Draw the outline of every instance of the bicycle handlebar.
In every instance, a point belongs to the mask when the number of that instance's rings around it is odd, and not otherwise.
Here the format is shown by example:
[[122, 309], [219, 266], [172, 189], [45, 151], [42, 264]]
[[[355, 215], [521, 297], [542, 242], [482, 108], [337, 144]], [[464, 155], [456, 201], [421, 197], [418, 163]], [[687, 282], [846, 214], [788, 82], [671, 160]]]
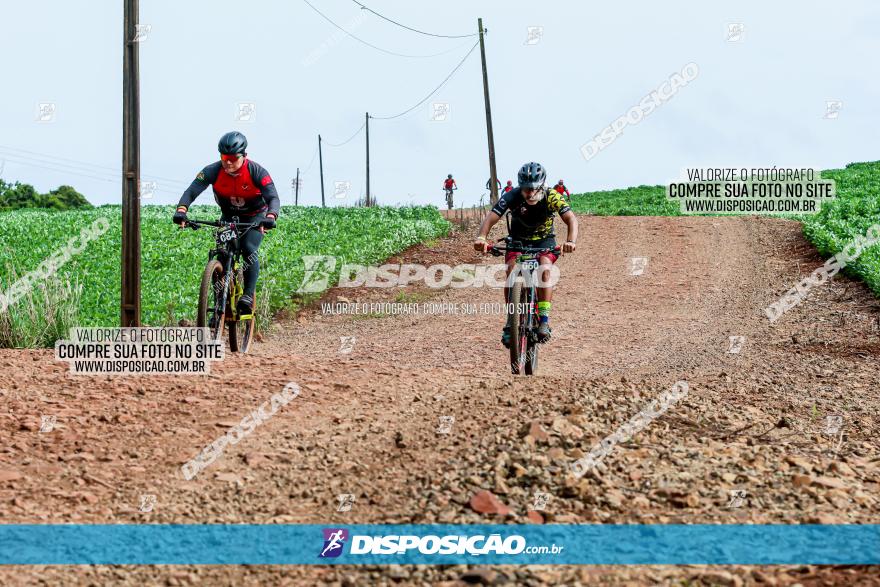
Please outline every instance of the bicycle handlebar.
[[219, 220], [213, 221], [208, 221], [192, 219], [188, 219], [184, 221], [184, 227], [188, 227], [196, 230], [200, 228], [200, 226], [206, 226], [219, 227], [232, 226], [246, 230], [260, 226], [260, 222], [252, 223], [231, 222]]
[[548, 252], [556, 254], [561, 253], [562, 247], [558, 245], [555, 247], [538, 247], [512, 246], [509, 242], [508, 246], [503, 247], [496, 244], [489, 248], [489, 252], [495, 256], [499, 256], [504, 252], [513, 252], [531, 254], [539, 254]]

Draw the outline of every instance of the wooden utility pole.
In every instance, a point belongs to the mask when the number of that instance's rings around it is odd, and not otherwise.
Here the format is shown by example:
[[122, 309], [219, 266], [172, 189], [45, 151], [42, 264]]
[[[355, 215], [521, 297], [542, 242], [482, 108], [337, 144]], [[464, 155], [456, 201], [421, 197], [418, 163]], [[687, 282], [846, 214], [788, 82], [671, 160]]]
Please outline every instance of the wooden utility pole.
[[322, 143], [321, 136], [319, 133], [318, 138], [319, 161], [320, 171], [321, 195], [322, 207], [325, 207], [325, 202], [324, 179], [323, 171], [322, 150]]
[[300, 187], [300, 170], [298, 166], [297, 171], [295, 187], [295, 206], [298, 206], [298, 199]]
[[120, 326], [125, 327], [140, 327], [140, 267], [141, 263], [140, 212], [139, 106], [139, 62], [137, 25], [139, 16], [139, 0], [124, 0], [123, 92], [123, 154], [121, 280], [121, 311]]
[[493, 205], [499, 200], [496, 167], [494, 141], [491, 112], [489, 94], [488, 79], [484, 41], [484, 31], [481, 18], [478, 18], [479, 39], [481, 56], [486, 118], [488, 141], [491, 191], [490, 200]]
[[369, 152], [370, 154], [369, 145], [369, 114], [367, 111], [365, 120], [366, 130], [366, 203], [367, 207], [371, 206], [370, 185], [370, 161]]

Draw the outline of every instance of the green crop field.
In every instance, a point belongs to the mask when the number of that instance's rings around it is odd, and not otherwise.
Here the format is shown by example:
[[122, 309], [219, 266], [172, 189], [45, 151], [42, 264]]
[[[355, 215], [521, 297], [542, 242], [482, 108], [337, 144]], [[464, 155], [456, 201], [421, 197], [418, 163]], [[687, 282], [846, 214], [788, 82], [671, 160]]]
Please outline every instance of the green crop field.
[[602, 216], [673, 216], [680, 215], [678, 203], [666, 200], [664, 186], [643, 186], [630, 188], [577, 194], [573, 194], [571, 200], [572, 209], [576, 212], [583, 213], [589, 213]]
[[[450, 226], [433, 207], [320, 208], [316, 207], [283, 207], [277, 229], [267, 232], [260, 249], [261, 269], [258, 300], [267, 300], [272, 311], [286, 307], [302, 281], [304, 272], [303, 255], [331, 255], [337, 258], [335, 277], [343, 263], [374, 264], [416, 243], [447, 234]], [[88, 244], [82, 253], [74, 255], [57, 273], [60, 282], [79, 288], [76, 324], [83, 326], [117, 325], [119, 320], [121, 216], [121, 206], [104, 206], [82, 211], [60, 211], [25, 209], [0, 213], [0, 292], [6, 292], [13, 281], [37, 266], [101, 216], [111, 224], [106, 234]], [[142, 211], [142, 320], [147, 325], [165, 325], [183, 319], [194, 320], [201, 276], [213, 239], [211, 230], [181, 230], [172, 224], [173, 206], [145, 206]], [[216, 219], [220, 213], [216, 206], [193, 206], [190, 218]], [[17, 303], [9, 308], [12, 318], [24, 311]]]
[[[844, 169], [822, 171], [822, 176], [836, 181], [837, 197], [835, 201], [824, 204], [820, 213], [804, 218], [804, 234], [824, 257], [830, 257], [840, 251], [859, 236], [864, 236], [871, 225], [880, 224], [880, 162], [850, 164]], [[864, 280], [875, 294], [880, 296], [880, 245], [875, 245], [862, 253], [855, 262], [848, 265], [845, 271]]]
[[[822, 177], [836, 180], [837, 198], [833, 201], [824, 203], [820, 212], [814, 215], [784, 216], [802, 222], [805, 236], [825, 258], [837, 253], [859, 236], [864, 236], [871, 225], [880, 223], [880, 162], [850, 163], [845, 169], [827, 170], [821, 172]], [[572, 195], [572, 207], [576, 212], [607, 216], [675, 216], [680, 215], [678, 203], [669, 201], [665, 198], [665, 186], [640, 186], [632, 188]], [[863, 279], [876, 295], [880, 297], [880, 244], [865, 250], [858, 259], [846, 267], [845, 272]]]

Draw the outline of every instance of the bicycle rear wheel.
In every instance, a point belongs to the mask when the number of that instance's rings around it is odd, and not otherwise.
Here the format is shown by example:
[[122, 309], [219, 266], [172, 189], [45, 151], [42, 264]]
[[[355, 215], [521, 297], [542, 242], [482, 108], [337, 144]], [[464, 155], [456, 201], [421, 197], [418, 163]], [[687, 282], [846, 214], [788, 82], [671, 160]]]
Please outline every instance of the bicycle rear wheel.
[[513, 374], [522, 374], [526, 372], [527, 349], [528, 339], [528, 317], [524, 310], [525, 304], [524, 297], [528, 295], [522, 280], [518, 278], [511, 287], [508, 303], [508, 311], [511, 315], [510, 324], [510, 351], [511, 369]]
[[222, 283], [224, 272], [222, 264], [217, 259], [212, 259], [206, 265], [201, 282], [197, 315], [197, 327], [209, 327], [211, 336], [213, 340], [221, 340], [223, 336], [225, 305], [224, 289]]

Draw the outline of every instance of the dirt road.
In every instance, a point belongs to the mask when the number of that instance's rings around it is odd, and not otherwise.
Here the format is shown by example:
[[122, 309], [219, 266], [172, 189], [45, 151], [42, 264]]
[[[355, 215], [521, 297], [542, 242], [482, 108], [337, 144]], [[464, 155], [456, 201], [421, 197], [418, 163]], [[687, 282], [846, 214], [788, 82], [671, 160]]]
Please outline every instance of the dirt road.
[[[325, 303], [394, 301], [421, 308], [416, 314], [330, 315], [319, 305], [277, 325], [249, 356], [231, 356], [202, 377], [73, 377], [45, 351], [0, 351], [0, 447], [0, 513], [3, 523], [476, 523], [502, 520], [473, 511], [469, 502], [475, 491], [490, 490], [512, 509], [512, 521], [643, 523], [880, 523], [880, 362], [880, 305], [861, 284], [839, 275], [771, 326], [762, 310], [821, 262], [794, 222], [756, 218], [611, 218], [583, 216], [578, 252], [560, 259], [562, 278], [553, 303], [553, 340], [542, 348], [537, 378], [510, 376], [507, 356], [499, 342], [503, 316], [491, 313], [464, 314], [451, 309], [502, 301], [500, 291], [487, 288], [334, 289], [323, 298]], [[0, 569], [2, 584], [343, 584], [458, 584], [458, 578], [500, 584], [585, 584], [597, 581], [670, 584], [686, 579], [711, 584], [879, 584], [880, 572], [874, 569], [698, 567], [499, 567], [475, 571], [465, 568], [100, 567], [48, 568]], [[190, 482], [180, 477], [179, 466], [289, 382], [300, 384], [303, 393]], [[630, 441], [616, 447], [595, 472], [577, 480], [566, 467], [680, 379], [688, 381], [690, 394]], [[469, 250], [469, 237], [457, 235], [408, 250], [396, 260], [411, 263], [490, 263]], [[552, 495], [544, 511], [527, 517], [537, 491]], [[39, 432], [43, 415], [57, 416], [55, 430]], [[350, 511], [338, 511], [340, 493], [354, 495]], [[152, 512], [139, 511], [144, 495], [156, 497]], [[641, 274], [633, 275], [633, 257], [648, 259]]]

